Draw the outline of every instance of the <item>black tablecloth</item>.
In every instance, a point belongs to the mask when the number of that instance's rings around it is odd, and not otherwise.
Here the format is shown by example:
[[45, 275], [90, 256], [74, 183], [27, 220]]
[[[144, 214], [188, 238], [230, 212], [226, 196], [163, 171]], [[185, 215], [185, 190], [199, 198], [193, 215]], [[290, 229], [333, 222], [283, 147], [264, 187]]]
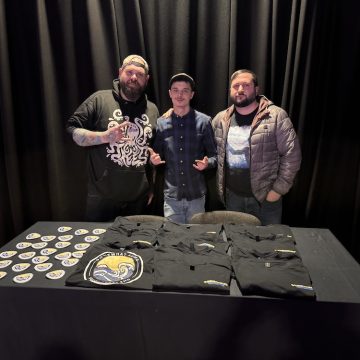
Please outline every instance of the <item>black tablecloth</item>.
[[[7, 276], [0, 280], [0, 286], [30, 287], [63, 288], [65, 284], [65, 280], [75, 269], [75, 267], [63, 267], [60, 260], [55, 260], [55, 255], [64, 252], [77, 252], [75, 245], [81, 243], [86, 243], [85, 238], [93, 235], [94, 229], [105, 229], [111, 224], [107, 223], [65, 222], [38, 222], [0, 249], [0, 253], [9, 250], [14, 250], [18, 253], [9, 259], [14, 260], [11, 265], [0, 270], [8, 272]], [[301, 228], [291, 228], [295, 238], [296, 245], [304, 263], [309, 271], [317, 297], [317, 301], [353, 302], [360, 303], [360, 266], [333, 235], [328, 229]], [[34, 233], [44, 236], [53, 235], [57, 236], [66, 235], [73, 235], [68, 247], [59, 250], [54, 254], [49, 256], [49, 262], [53, 262], [53, 266], [49, 271], [64, 269], [66, 274], [58, 280], [50, 280], [45, 276], [45, 272], [39, 272], [33, 271], [33, 266], [28, 270], [35, 275], [32, 280], [24, 284], [18, 284], [13, 281], [13, 277], [18, 274], [10, 270], [13, 264], [21, 262], [31, 262], [31, 259], [27, 261], [18, 259], [18, 254], [30, 251], [35, 251], [36, 255], [40, 255], [41, 249], [28, 248], [21, 250], [17, 249], [16, 245], [22, 242], [42, 242], [40, 237], [36, 239], [27, 240], [26, 236]], [[231, 296], [242, 296], [235, 281], [231, 282]], [[48, 242], [46, 248], [55, 248], [54, 244], [60, 240], [56, 239]], [[81, 235], [74, 235], [78, 229], [86, 229], [88, 233]], [[66, 226], [72, 228], [65, 232], [59, 232], [58, 228]], [[100, 233], [98, 242], [105, 235]], [[90, 247], [97, 242], [89, 242]]]
[[[0, 281], [1, 321], [0, 332], [0, 359], [69, 359], [88, 360], [121, 358], [148, 359], [261, 359], [293, 359], [316, 358], [347, 359], [354, 358], [360, 339], [360, 267], [328, 229], [292, 228], [299, 252], [310, 273], [318, 301], [289, 300], [241, 296], [235, 283], [230, 295], [221, 295], [170, 293], [158, 293], [150, 291], [87, 289], [64, 286], [65, 276], [58, 280], [50, 280], [38, 272], [30, 282], [23, 284], [14, 284], [11, 273]], [[38, 222], [3, 247], [0, 251], [14, 250], [19, 242], [26, 242], [26, 235], [33, 233], [44, 235], [59, 235], [56, 230], [61, 226], [70, 226], [72, 235], [77, 228], [91, 230], [107, 226], [100, 223], [60, 222]], [[71, 240], [72, 246], [84, 240], [84, 235], [79, 235]], [[60, 262], [54, 263], [53, 269], [61, 267]], [[70, 274], [73, 268], [67, 268], [66, 273]], [[75, 247], [62, 250], [75, 251]]]

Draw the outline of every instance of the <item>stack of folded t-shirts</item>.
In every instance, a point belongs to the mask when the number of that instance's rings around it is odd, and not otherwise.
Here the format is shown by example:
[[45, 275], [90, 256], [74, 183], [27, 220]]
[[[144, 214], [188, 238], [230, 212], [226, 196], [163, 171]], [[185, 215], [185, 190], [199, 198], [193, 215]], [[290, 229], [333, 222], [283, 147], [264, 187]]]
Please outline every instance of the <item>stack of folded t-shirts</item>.
[[315, 299], [315, 294], [309, 274], [297, 250], [293, 235], [290, 228], [285, 225], [273, 225], [263, 226], [245, 225], [225, 224], [225, 231], [228, 241], [232, 244], [231, 251], [231, 257], [233, 269], [242, 294], [290, 298], [304, 298]]
[[154, 265], [155, 272], [153, 289], [165, 291], [199, 292], [229, 294], [229, 288], [231, 273], [231, 258], [227, 255], [228, 243], [224, 242], [222, 225], [181, 225], [170, 222], [166, 222], [160, 230], [157, 237], [159, 245], [155, 250]]
[[74, 273], [66, 280], [66, 284], [75, 286], [90, 287], [127, 288], [136, 289], [152, 289], [154, 272], [154, 245], [156, 241], [157, 233], [162, 226], [162, 222], [149, 222], [137, 223], [118, 216], [105, 233], [101, 243], [94, 245], [83, 257], [80, 261]]
[[152, 245], [156, 244], [158, 231], [162, 228], [164, 222], [160, 221], [151, 222], [153, 221], [145, 222], [135, 222], [127, 219], [123, 217], [117, 217], [114, 222], [107, 230], [103, 237], [102, 242], [108, 242], [117, 241], [121, 242], [124, 246], [130, 244], [137, 242], [141, 242], [144, 244]]

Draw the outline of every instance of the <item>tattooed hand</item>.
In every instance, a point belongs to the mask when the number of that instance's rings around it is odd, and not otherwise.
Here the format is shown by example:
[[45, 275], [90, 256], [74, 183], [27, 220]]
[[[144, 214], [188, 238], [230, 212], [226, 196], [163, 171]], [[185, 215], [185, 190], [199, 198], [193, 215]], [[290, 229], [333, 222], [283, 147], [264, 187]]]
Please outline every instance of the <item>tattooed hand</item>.
[[126, 121], [122, 123], [109, 128], [109, 129], [104, 132], [103, 141], [105, 143], [110, 143], [117, 142], [121, 140], [125, 140], [123, 141], [130, 140], [126, 137], [126, 133], [129, 122]]
[[90, 146], [113, 142], [116, 142], [121, 140], [125, 141], [129, 140], [125, 135], [129, 122], [125, 122], [109, 128], [107, 131], [101, 132], [92, 131], [80, 128], [74, 130], [73, 135], [73, 139], [78, 145], [83, 146]]

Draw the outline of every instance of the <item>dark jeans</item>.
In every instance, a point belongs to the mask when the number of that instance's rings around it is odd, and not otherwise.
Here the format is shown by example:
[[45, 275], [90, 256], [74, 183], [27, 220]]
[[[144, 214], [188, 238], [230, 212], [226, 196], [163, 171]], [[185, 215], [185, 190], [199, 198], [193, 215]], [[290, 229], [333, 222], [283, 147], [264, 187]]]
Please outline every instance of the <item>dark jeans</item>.
[[86, 210], [85, 217], [85, 221], [96, 222], [113, 221], [117, 216], [121, 216], [138, 215], [145, 214], [147, 201], [148, 201], [148, 194], [146, 193], [135, 201], [129, 202], [114, 201], [113, 199], [106, 199], [99, 196], [90, 194], [87, 198]]
[[263, 225], [277, 224], [281, 224], [282, 212], [282, 198], [275, 202], [270, 202], [265, 200], [263, 203], [259, 203], [254, 197], [246, 197], [240, 196], [234, 193], [228, 189], [226, 189], [226, 195], [225, 204], [226, 210], [234, 211], [238, 211], [251, 214], [258, 217], [262, 224]]

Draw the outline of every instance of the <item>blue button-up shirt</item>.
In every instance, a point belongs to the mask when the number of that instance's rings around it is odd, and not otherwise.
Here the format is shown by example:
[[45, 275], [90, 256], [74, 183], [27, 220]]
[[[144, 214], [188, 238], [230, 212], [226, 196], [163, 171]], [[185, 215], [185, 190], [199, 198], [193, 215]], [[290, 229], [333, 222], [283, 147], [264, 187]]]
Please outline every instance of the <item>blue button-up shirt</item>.
[[179, 200], [183, 199], [192, 200], [202, 197], [206, 192], [206, 186], [203, 172], [194, 168], [195, 160], [202, 160], [206, 155], [208, 158], [208, 168], [214, 168], [217, 164], [216, 146], [210, 117], [198, 111], [191, 109], [189, 113], [182, 117], [177, 115], [173, 112], [170, 118], [166, 118], [160, 117], [157, 121], [157, 126], [155, 139], [153, 148], [165, 162], [165, 175], [164, 196]]

